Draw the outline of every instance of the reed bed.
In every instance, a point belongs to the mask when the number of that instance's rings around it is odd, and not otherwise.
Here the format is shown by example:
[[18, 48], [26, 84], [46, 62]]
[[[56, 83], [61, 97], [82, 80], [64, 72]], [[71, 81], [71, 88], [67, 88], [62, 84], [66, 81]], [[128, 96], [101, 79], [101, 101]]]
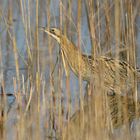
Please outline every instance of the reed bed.
[[[95, 58], [102, 56], [107, 56], [121, 61], [125, 61], [136, 69], [139, 65], [139, 49], [140, 23], [139, 21], [140, 17], [139, 13], [140, 5], [140, 1], [130, 0], [78, 0], [75, 1], [71, 0], [66, 1], [64, 0], [35, 0], [19, 0], [12, 1], [4, 0], [0, 2], [0, 82], [1, 86], [0, 111], [0, 139], [27, 140], [96, 140], [102, 139], [107, 140], [140, 139], [140, 126], [139, 122], [140, 112], [140, 103], [137, 77], [135, 81], [135, 87], [122, 95], [114, 94], [108, 94], [104, 87], [102, 76], [103, 71], [102, 66], [99, 70], [98, 80], [93, 81], [93, 85], [82, 80], [80, 70], [77, 78], [69, 68], [65, 67], [64, 63], [65, 61], [58, 44], [54, 39], [39, 30], [38, 26], [43, 26], [47, 28], [56, 27], [60, 29], [83, 53], [92, 55]], [[116, 67], [116, 81], [119, 80], [118, 70]], [[82, 68], [80, 62], [78, 67]], [[96, 86], [93, 86], [95, 81]]]

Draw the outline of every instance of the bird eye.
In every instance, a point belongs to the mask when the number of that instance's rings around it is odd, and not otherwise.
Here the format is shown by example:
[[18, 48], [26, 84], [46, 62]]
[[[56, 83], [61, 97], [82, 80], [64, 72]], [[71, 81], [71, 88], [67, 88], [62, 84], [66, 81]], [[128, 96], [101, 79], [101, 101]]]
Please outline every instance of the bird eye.
[[51, 32], [54, 32], [56, 30], [52, 29], [51, 28]]

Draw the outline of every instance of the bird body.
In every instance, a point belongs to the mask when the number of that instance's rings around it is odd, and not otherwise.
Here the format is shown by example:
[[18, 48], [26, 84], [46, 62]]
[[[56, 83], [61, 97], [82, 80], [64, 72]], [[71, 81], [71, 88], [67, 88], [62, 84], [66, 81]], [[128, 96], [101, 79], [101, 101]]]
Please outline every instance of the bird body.
[[80, 73], [83, 80], [90, 82], [92, 79], [94, 83], [94, 81], [101, 80], [105, 88], [113, 90], [115, 92], [120, 94], [128, 89], [129, 91], [129, 89], [134, 87], [136, 78], [138, 76], [138, 72], [131, 66], [127, 63], [126, 62], [107, 57], [103, 56], [97, 57], [98, 58], [94, 58], [91, 56], [85, 55], [81, 53], [81, 52], [75, 45], [75, 44], [70, 41], [66, 36], [62, 34], [60, 30], [55, 28], [51, 28], [50, 30], [43, 29], [43, 31], [44, 31], [57, 40], [57, 41], [60, 45], [60, 47], [64, 55], [65, 59], [69, 66], [75, 74], [76, 75], [78, 76], [79, 74]]

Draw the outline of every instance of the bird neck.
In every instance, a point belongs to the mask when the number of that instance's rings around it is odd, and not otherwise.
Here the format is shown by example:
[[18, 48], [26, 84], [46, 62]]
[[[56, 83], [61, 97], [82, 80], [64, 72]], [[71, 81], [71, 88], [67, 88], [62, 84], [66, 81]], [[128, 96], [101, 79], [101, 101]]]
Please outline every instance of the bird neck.
[[61, 36], [60, 41], [60, 45], [62, 50], [68, 59], [75, 59], [73, 58], [77, 59], [74, 57], [81, 56], [82, 58], [82, 55], [80, 51], [67, 37], [63, 36]]
[[54, 38], [60, 45], [61, 50], [64, 57], [63, 61], [64, 59], [68, 65], [66, 66], [70, 65], [69, 66], [71, 69], [75, 74], [75, 75], [79, 76], [80, 74], [80, 78], [82, 75], [82, 79], [87, 80], [85, 81], [89, 81], [91, 76], [92, 70], [92, 61], [90, 60], [94, 60], [89, 58], [91, 57], [83, 55], [79, 49], [64, 35], [58, 32], [54, 33], [53, 33], [46, 31], [46, 32]]

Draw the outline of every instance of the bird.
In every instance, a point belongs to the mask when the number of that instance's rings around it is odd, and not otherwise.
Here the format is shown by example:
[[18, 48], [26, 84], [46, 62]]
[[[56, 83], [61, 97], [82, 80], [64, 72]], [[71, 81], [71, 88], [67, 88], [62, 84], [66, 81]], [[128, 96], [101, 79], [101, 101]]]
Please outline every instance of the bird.
[[[74, 43], [69, 40], [67, 36], [62, 33], [58, 28], [53, 28], [47, 29], [44, 27], [39, 28], [53, 38], [58, 42], [62, 52], [63, 52], [64, 56], [64, 58], [70, 68], [76, 76], [80, 76], [78, 75], [81, 74], [82, 80], [89, 82], [93, 81], [95, 85], [96, 81], [100, 81], [101, 80], [103, 84], [105, 89], [110, 92], [110, 91], [114, 93], [119, 94], [126, 93], [126, 90], [130, 91], [129, 90], [134, 88], [137, 77], [139, 77], [139, 73], [133, 66], [129, 65], [126, 61], [122, 61], [117, 59], [105, 56], [100, 56], [96, 57], [96, 58], [91, 55], [87, 55], [81, 52], [81, 51]], [[100, 84], [100, 82], [96, 82], [98, 83]]]
[[[125, 92], [127, 91], [125, 90], [133, 89], [135, 86], [135, 82], [139, 77], [139, 73], [135, 68], [125, 61], [120, 60], [105, 56], [102, 56], [94, 57], [91, 55], [87, 55], [83, 53], [79, 49], [73, 42], [69, 40], [67, 36], [62, 33], [58, 28], [53, 28], [47, 29], [44, 27], [39, 28], [57, 41], [63, 54], [65, 60], [69, 67], [77, 77], [80, 73], [81, 74], [82, 80], [89, 82], [87, 83], [93, 82], [93, 84], [96, 84], [96, 81], [101, 80], [105, 89], [113, 91], [113, 92], [116, 93], [111, 96], [107, 95], [105, 100], [104, 109], [105, 109], [103, 113], [105, 116], [104, 121], [101, 121], [101, 123], [107, 120], [109, 121], [113, 128], [117, 128], [122, 125], [126, 124], [130, 124], [134, 121], [133, 120], [140, 116], [140, 101], [136, 102], [133, 98], [131, 98], [128, 96], [122, 96], [121, 94]], [[89, 131], [89, 128], [93, 129], [95, 128], [94, 124], [95, 124], [93, 117], [96, 116], [95, 113], [95, 105], [96, 99], [95, 102], [91, 99], [88, 103], [84, 104], [83, 110], [84, 114], [84, 122], [81, 115], [82, 111], [80, 109], [72, 115], [71, 119], [70, 117], [69, 128], [68, 132], [70, 135], [68, 136], [74, 136], [70, 134], [71, 130], [74, 135], [77, 131], [77, 135], [75, 135], [76, 139], [80, 136], [80, 140], [83, 136], [82, 134], [86, 134], [88, 138], [89, 137], [89, 133], [94, 131]], [[82, 126], [81, 128], [82, 121], [84, 124], [84, 130]], [[97, 86], [102, 86], [97, 82], [99, 85]], [[66, 134], [66, 139], [67, 137], [67, 132]], [[94, 136], [92, 133], [90, 135]], [[106, 113], [107, 110], [107, 115]]]

